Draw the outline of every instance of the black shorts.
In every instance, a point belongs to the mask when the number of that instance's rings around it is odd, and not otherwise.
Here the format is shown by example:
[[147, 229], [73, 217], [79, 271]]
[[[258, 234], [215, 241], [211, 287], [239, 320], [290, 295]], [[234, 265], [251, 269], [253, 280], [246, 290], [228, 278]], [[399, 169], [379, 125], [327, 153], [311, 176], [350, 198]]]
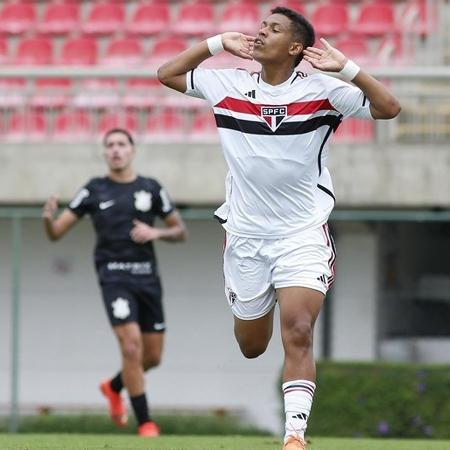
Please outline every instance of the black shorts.
[[138, 323], [142, 332], [165, 332], [165, 327], [164, 314], [162, 304], [162, 289], [159, 280], [153, 281], [155, 282], [142, 284], [106, 283], [101, 284], [102, 295], [104, 303], [111, 325], [114, 326], [132, 322]]

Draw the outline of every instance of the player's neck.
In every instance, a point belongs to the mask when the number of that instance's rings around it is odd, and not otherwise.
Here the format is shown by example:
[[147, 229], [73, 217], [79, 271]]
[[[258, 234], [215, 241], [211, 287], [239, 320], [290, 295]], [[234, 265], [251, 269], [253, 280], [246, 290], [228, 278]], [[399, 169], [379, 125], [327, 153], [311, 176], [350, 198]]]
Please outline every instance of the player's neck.
[[108, 177], [112, 180], [119, 183], [126, 183], [133, 182], [137, 177], [136, 173], [135, 172], [132, 168], [125, 168], [127, 169], [117, 170], [110, 170], [108, 174]]
[[275, 86], [281, 84], [290, 78], [294, 70], [291, 65], [285, 67], [273, 66], [263, 66], [261, 73], [261, 77], [264, 82], [271, 85]]

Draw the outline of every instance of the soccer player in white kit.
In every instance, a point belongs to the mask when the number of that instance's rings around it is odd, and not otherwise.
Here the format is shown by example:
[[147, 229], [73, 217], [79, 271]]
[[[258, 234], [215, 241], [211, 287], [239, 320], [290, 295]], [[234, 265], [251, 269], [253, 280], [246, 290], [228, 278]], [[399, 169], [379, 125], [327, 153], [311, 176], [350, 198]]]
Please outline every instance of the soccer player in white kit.
[[[159, 68], [158, 77], [163, 84], [178, 91], [207, 100], [212, 106], [229, 172], [226, 181], [226, 202], [215, 212], [226, 231], [224, 258], [225, 292], [233, 313], [235, 335], [242, 352], [247, 358], [255, 358], [264, 352], [272, 335], [274, 306], [277, 300], [280, 308], [281, 332], [285, 356], [282, 385], [286, 416], [286, 426], [283, 450], [305, 449], [305, 432], [315, 389], [315, 367], [312, 342], [314, 325], [327, 291], [334, 279], [335, 250], [326, 222], [334, 204], [334, 194], [330, 176], [326, 167], [329, 138], [344, 118], [389, 119], [397, 116], [401, 108], [395, 97], [379, 82], [322, 39], [323, 49], [312, 47], [315, 40], [313, 27], [303, 16], [287, 8], [276, 7], [262, 23], [256, 37], [234, 32], [227, 32], [197, 43]], [[241, 69], [209, 70], [197, 67], [200, 63], [222, 50], [246, 59], [254, 59], [262, 65], [261, 73], [250, 73]], [[338, 72], [353, 85], [321, 73], [307, 75], [294, 70], [303, 57], [315, 68], [330, 72]]]

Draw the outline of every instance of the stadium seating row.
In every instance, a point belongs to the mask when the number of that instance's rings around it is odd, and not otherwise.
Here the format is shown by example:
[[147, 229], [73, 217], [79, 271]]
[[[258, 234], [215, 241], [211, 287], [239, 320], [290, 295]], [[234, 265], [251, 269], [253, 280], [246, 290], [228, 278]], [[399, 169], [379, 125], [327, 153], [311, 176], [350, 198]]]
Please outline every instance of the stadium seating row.
[[[188, 47], [189, 42], [179, 37], [163, 37], [155, 40], [151, 49], [146, 51], [140, 40], [135, 38], [116, 38], [109, 40], [103, 53], [100, 49], [97, 40], [89, 37], [68, 38], [57, 52], [51, 39], [43, 37], [21, 39], [16, 48], [15, 54], [11, 56], [8, 46], [8, 41], [0, 38], [0, 62], [3, 66], [7, 65], [16, 66], [34, 66], [59, 65], [72, 66], [76, 65], [87, 66], [99, 65], [109, 67], [147, 67], [154, 70], [170, 58]], [[397, 60], [389, 60], [389, 64], [404, 63], [403, 59], [402, 38], [396, 35], [389, 35], [376, 42], [357, 35], [349, 35], [344, 38], [330, 40], [349, 57], [355, 59], [361, 64], [382, 65], [386, 63], [386, 50], [390, 56], [395, 55]], [[230, 63], [247, 68], [247, 62], [239, 60], [224, 52], [205, 64], [215, 68], [230, 67]], [[256, 69], [258, 65], [253, 64], [252, 68]]]
[[[279, 0], [270, 3], [250, 2], [246, 0], [241, 0], [220, 5], [203, 1], [183, 3], [175, 8], [168, 3], [158, 1], [149, 3], [139, 3], [132, 13], [123, 4], [110, 1], [102, 1], [92, 4], [86, 14], [81, 14], [80, 5], [76, 2], [50, 2], [39, 18], [35, 5], [27, 2], [5, 3], [0, 11], [0, 34], [16, 35], [35, 31], [42, 34], [51, 35], [71, 34], [77, 31], [90, 35], [101, 36], [125, 32], [132, 35], [147, 36], [168, 33], [189, 36], [204, 36], [220, 31], [237, 30], [254, 34], [261, 19], [272, 7], [282, 4], [303, 13], [307, 10], [302, 0]], [[353, 13], [355, 2], [326, 0], [326, 2], [316, 3], [308, 9], [308, 16], [316, 28], [319, 35], [336, 35], [348, 31], [368, 36], [380, 36], [387, 32], [400, 31], [405, 24], [405, 18], [416, 16], [417, 31], [427, 33], [431, 25], [426, 15], [426, 0], [375, 0], [356, 2], [357, 10]]]
[[68, 78], [44, 79], [38, 79], [33, 83], [29, 80], [21, 78], [11, 78], [9, 79], [0, 79], [0, 108], [4, 110], [21, 108], [27, 105], [37, 108], [50, 109], [60, 109], [73, 107], [89, 109], [99, 109], [116, 108], [150, 109], [161, 106], [170, 107], [175, 106], [182, 109], [197, 109], [202, 107], [203, 102], [198, 99], [182, 95], [174, 91], [163, 88], [157, 79], [127, 79], [122, 83], [115, 79], [87, 79], [77, 82]]
[[[36, 110], [0, 115], [0, 140], [4, 142], [88, 142], [102, 137], [107, 130], [116, 127], [125, 127], [138, 137], [141, 142], [148, 143], [167, 143], [167, 136], [170, 136], [170, 143], [192, 142], [201, 143], [214, 143], [219, 141], [213, 114], [209, 111], [201, 110], [194, 114], [186, 114], [172, 108], [156, 110], [153, 114], [143, 116], [131, 110], [125, 113], [104, 113], [98, 116], [82, 110], [63, 111], [58, 113], [54, 117], [42, 111]], [[334, 138], [338, 142], [367, 142], [372, 140], [374, 136], [373, 122], [349, 119], [340, 126]]]

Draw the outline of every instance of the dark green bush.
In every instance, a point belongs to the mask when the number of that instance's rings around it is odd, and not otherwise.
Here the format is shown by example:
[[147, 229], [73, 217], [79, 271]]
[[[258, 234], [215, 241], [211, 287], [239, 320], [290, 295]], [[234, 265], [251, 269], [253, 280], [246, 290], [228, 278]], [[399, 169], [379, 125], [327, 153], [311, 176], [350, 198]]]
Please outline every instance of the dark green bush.
[[399, 364], [331, 363], [319, 363], [317, 367], [317, 388], [308, 428], [308, 434], [323, 436], [353, 436], [413, 438], [415, 437], [450, 438], [450, 366], [424, 366]]

